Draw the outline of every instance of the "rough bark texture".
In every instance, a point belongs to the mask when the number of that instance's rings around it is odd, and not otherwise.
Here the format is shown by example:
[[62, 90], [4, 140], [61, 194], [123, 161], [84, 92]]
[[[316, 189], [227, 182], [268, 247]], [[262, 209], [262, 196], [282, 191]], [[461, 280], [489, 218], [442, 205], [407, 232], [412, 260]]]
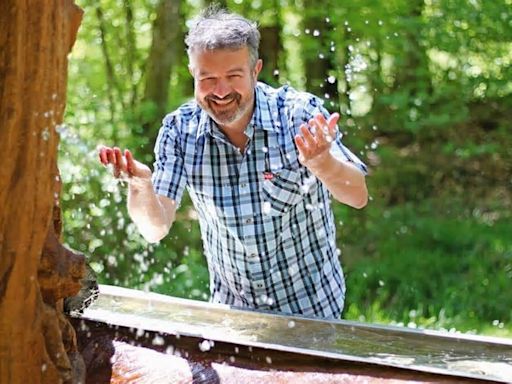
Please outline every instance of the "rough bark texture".
[[76, 349], [75, 332], [61, 311], [63, 297], [75, 295], [80, 288], [79, 281], [84, 272], [84, 258], [62, 247], [59, 241], [61, 227], [58, 203], [60, 184], [56, 163], [58, 136], [56, 128], [62, 121], [65, 104], [67, 68], [67, 56], [75, 40], [82, 12], [71, 0], [32, 1], [4, 0], [0, 2], [0, 149], [2, 160], [0, 173], [0, 383], [67, 383], [84, 381], [83, 362]]

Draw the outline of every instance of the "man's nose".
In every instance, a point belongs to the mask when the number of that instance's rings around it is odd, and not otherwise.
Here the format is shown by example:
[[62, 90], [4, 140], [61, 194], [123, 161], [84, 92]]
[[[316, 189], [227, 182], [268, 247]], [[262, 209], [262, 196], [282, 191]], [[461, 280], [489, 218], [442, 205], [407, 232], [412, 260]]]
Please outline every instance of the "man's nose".
[[231, 93], [231, 88], [229, 84], [226, 80], [220, 79], [219, 78], [215, 85], [215, 87], [213, 91], [213, 94], [219, 98], [223, 98], [229, 94]]

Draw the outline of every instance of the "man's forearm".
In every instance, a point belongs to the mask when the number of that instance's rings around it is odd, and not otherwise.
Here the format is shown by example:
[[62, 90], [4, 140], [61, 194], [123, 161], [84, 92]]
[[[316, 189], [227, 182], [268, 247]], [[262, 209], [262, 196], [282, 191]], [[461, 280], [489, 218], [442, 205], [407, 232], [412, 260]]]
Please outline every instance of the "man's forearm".
[[131, 218], [136, 225], [143, 237], [149, 242], [156, 242], [162, 239], [168, 232], [174, 220], [175, 215], [173, 210], [166, 210], [153, 189], [153, 187], [150, 179], [132, 179], [129, 184], [128, 197], [128, 211]]
[[362, 208], [367, 204], [368, 198], [368, 193], [364, 174], [354, 165], [348, 162], [343, 162], [338, 160], [329, 153], [321, 159], [313, 159], [312, 164], [308, 167], [313, 174], [321, 181], [337, 201], [346, 204], [355, 208]]

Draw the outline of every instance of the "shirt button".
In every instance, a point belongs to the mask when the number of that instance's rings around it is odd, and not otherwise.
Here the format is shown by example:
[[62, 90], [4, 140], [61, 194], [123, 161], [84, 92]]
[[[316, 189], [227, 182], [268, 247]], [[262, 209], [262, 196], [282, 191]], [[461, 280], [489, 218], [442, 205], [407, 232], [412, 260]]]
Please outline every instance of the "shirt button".
[[241, 188], [246, 188], [247, 186], [246, 182], [245, 184], [244, 182], [242, 185], [241, 183]]
[[251, 218], [249, 218], [245, 220], [246, 224], [252, 224], [253, 223], [253, 219]]
[[255, 253], [253, 253], [248, 256], [251, 258], [256, 258], [257, 256], [257, 254]]
[[255, 284], [256, 288], [261, 289], [265, 286], [264, 285], [263, 283], [257, 283]]

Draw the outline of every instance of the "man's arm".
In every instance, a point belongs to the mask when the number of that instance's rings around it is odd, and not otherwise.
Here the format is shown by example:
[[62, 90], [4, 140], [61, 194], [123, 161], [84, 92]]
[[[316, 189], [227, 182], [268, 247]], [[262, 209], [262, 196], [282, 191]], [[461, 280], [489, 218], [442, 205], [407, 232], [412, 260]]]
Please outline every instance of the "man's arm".
[[340, 116], [335, 113], [326, 121], [323, 115], [319, 114], [309, 121], [308, 125], [302, 124], [300, 128], [301, 135], [295, 136], [295, 141], [299, 151], [299, 159], [303, 165], [307, 167], [326, 187], [336, 200], [340, 202], [356, 208], [362, 208], [367, 204], [368, 198], [368, 193], [366, 185], [365, 176], [356, 166], [347, 161], [342, 161], [336, 158], [331, 154], [330, 149], [332, 143], [336, 136], [336, 124]]
[[153, 243], [159, 241], [167, 235], [175, 219], [176, 207], [176, 202], [168, 197], [161, 195], [157, 195], [154, 191], [151, 179], [143, 179], [135, 180], [133, 179], [129, 181], [128, 201], [128, 213], [142, 235], [147, 241]]
[[99, 153], [100, 161], [105, 165], [113, 165], [113, 175], [118, 178], [122, 177], [127, 181], [129, 186], [128, 197], [128, 213], [142, 235], [149, 242], [156, 242], [162, 239], [167, 234], [175, 219], [176, 207], [176, 202], [169, 198], [161, 195], [157, 195], [154, 191], [151, 179], [152, 173], [148, 166], [135, 160], [129, 150], [125, 150], [124, 156], [119, 148], [99, 147]]

